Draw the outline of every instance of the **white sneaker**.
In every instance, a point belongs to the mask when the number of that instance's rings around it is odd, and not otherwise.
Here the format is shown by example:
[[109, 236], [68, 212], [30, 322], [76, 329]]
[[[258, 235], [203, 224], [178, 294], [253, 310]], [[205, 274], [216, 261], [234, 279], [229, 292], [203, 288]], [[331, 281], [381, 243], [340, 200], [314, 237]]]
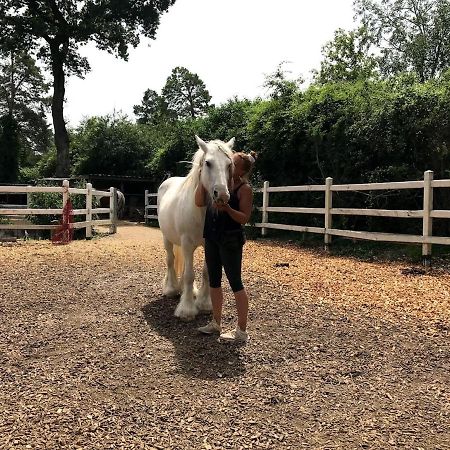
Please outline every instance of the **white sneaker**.
[[209, 335], [216, 333], [220, 334], [221, 332], [221, 327], [213, 318], [213, 320], [209, 322], [206, 326], [200, 327], [197, 330], [201, 333]]
[[220, 334], [219, 341], [225, 341], [242, 342], [246, 342], [250, 339], [249, 334], [245, 331], [241, 330], [237, 325], [236, 329], [225, 333]]

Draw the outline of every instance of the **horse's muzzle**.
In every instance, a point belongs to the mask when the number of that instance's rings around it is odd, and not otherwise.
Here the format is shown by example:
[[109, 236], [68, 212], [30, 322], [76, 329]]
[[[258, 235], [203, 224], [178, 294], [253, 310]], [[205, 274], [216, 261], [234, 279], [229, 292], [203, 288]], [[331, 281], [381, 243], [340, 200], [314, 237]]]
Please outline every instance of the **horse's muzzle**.
[[214, 201], [222, 203], [228, 203], [230, 196], [228, 189], [220, 188], [216, 187], [213, 191], [213, 197]]

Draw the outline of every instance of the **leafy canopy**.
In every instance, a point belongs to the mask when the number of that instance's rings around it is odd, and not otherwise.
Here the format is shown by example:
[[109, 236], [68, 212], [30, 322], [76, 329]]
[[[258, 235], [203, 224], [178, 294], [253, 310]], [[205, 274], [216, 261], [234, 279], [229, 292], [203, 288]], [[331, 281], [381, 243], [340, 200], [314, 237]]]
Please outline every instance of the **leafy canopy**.
[[381, 68], [386, 75], [407, 71], [411, 71], [417, 74], [421, 82], [438, 77], [450, 66], [450, 0], [354, 0], [356, 13], [375, 40], [382, 52]]
[[80, 46], [92, 41], [99, 49], [108, 51], [126, 60], [128, 56], [128, 45], [135, 46], [139, 44], [141, 35], [150, 38], [154, 38], [162, 15], [176, 0], [82, 0], [31, 0], [27, 2], [20, 0], [2, 0], [0, 7], [0, 46], [19, 45], [23, 48], [34, 48], [39, 56], [51, 64], [50, 54], [52, 50], [58, 50], [69, 73], [81, 75], [90, 69], [88, 61], [78, 53]]
[[36, 154], [44, 153], [48, 147], [51, 135], [47, 125], [46, 115], [49, 104], [49, 99], [46, 95], [49, 87], [40, 69], [36, 64], [34, 58], [24, 51], [16, 51], [12, 50], [6, 53], [0, 53], [0, 116], [7, 115], [11, 116], [17, 124], [17, 131], [20, 143], [20, 157], [22, 166], [36, 162]]
[[191, 72], [187, 69], [183, 67], [175, 67], [168, 78], [162, 92], [164, 98], [168, 105], [168, 108], [176, 114], [178, 118], [195, 118], [206, 113], [210, 105], [211, 96], [206, 88], [205, 83], [201, 80], [197, 74]]
[[323, 58], [320, 69], [315, 75], [315, 79], [318, 83], [323, 84], [331, 82], [348, 81], [355, 81], [361, 79], [367, 79], [374, 76], [378, 60], [371, 51], [374, 42], [373, 39], [365, 27], [359, 27], [361, 28], [348, 32], [340, 28], [335, 32], [334, 39], [326, 44], [322, 50]]

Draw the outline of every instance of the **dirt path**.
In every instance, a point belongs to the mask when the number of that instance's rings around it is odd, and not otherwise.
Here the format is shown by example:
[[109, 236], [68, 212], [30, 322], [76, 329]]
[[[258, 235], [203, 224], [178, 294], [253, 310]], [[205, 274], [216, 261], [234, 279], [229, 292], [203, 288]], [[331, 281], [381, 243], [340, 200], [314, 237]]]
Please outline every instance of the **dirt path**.
[[[420, 277], [402, 274], [403, 264], [364, 263], [263, 240], [246, 243], [245, 283], [251, 295], [251, 343], [243, 348], [228, 346], [196, 334], [195, 327], [206, 322], [206, 315], [188, 324], [173, 318], [176, 301], [162, 297], [161, 289], [165, 258], [159, 230], [136, 226], [120, 226], [117, 235], [59, 246], [33, 241], [0, 247], [0, 449], [50, 448], [65, 449], [86, 448], [230, 449], [253, 448], [284, 449], [450, 449], [450, 271], [444, 266]], [[235, 316], [232, 301], [228, 301], [224, 313], [225, 324], [232, 324]]]

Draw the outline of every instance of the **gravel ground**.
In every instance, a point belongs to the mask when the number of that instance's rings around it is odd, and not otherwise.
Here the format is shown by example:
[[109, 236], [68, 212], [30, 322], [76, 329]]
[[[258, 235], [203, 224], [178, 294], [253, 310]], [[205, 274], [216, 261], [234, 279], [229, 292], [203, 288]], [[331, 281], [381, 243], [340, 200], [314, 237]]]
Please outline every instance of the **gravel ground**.
[[[209, 318], [205, 315], [189, 323], [179, 321], [172, 315], [177, 301], [164, 298], [160, 292], [165, 258], [159, 230], [127, 225], [113, 236], [59, 246], [33, 241], [0, 245], [0, 449], [50, 448], [153, 449], [450, 449], [450, 269], [444, 264], [424, 275], [402, 262], [368, 263], [265, 240], [246, 243], [244, 281], [251, 295], [250, 344], [242, 347], [217, 343], [214, 339], [198, 335], [195, 329]], [[229, 289], [224, 313], [225, 324], [233, 325], [235, 314]]]

